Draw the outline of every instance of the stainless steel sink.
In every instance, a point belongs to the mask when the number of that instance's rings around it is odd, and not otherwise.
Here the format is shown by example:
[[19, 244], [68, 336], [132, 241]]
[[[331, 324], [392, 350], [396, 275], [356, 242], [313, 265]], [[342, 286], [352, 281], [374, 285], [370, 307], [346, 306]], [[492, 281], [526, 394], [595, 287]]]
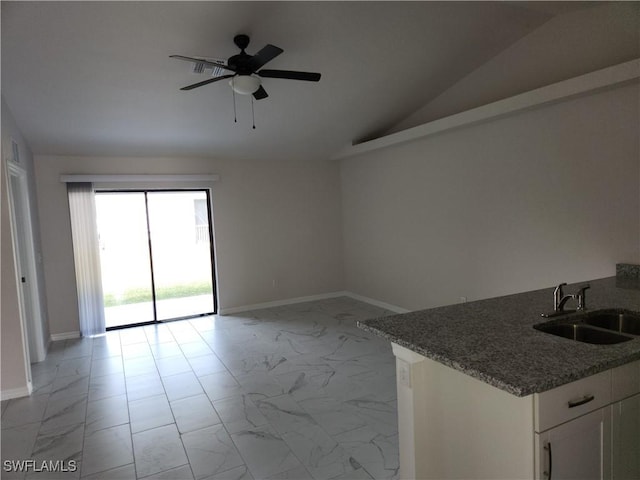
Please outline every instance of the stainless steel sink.
[[548, 324], [536, 325], [534, 328], [544, 332], [584, 343], [607, 345], [621, 343], [627, 341], [632, 340], [632, 337], [622, 335], [605, 330], [594, 328], [587, 325], [574, 323], [564, 324], [559, 324]]
[[640, 313], [625, 311], [597, 311], [586, 315], [583, 320], [585, 324], [598, 327], [617, 332], [635, 335], [640, 335]]
[[579, 314], [569, 314], [566, 318], [535, 325], [534, 328], [540, 331], [580, 342], [593, 344], [608, 345], [629, 341], [640, 337], [640, 312], [617, 309], [589, 311]]

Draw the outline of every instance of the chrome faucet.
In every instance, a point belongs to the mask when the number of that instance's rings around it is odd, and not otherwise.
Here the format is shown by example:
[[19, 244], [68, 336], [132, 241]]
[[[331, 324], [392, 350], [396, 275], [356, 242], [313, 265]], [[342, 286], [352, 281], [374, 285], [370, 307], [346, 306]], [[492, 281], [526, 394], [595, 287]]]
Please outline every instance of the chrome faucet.
[[[551, 317], [580, 310], [584, 310], [586, 307], [586, 290], [590, 288], [589, 283], [583, 286], [574, 294], [565, 295], [562, 288], [568, 284], [564, 283], [561, 283], [554, 289], [553, 296], [553, 301], [554, 309], [552, 313], [541, 314], [545, 317]], [[575, 298], [577, 305], [576, 310], [565, 310], [564, 307], [567, 301]]]
[[562, 311], [567, 300], [571, 298], [571, 295], [564, 296], [563, 291], [563, 287], [567, 285], [566, 283], [560, 283], [554, 290], [553, 295], [553, 299], [554, 311]]

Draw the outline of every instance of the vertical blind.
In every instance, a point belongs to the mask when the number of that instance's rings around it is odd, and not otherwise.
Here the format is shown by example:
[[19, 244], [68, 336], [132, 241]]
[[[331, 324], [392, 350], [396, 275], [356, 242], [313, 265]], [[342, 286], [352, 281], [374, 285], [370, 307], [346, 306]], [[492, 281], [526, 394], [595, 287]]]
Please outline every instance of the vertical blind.
[[68, 183], [67, 187], [70, 212], [78, 302], [80, 329], [82, 336], [93, 336], [105, 333], [105, 321], [97, 228], [94, 190], [92, 183]]

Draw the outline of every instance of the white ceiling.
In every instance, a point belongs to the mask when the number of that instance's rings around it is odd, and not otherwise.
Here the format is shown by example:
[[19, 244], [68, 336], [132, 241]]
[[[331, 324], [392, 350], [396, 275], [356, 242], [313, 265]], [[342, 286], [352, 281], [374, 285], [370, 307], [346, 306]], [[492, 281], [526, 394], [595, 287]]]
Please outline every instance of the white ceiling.
[[[566, 7], [567, 3], [483, 2], [2, 2], [2, 94], [34, 153], [68, 155], [185, 156], [266, 159], [289, 158], [326, 159], [354, 140], [375, 136], [415, 111], [465, 75]], [[225, 58], [238, 53], [232, 38], [239, 33], [246, 33], [253, 39], [246, 52], [254, 54], [268, 42], [285, 50], [265, 68], [322, 72], [320, 83], [263, 78], [269, 98], [254, 102], [256, 129], [251, 129], [251, 97], [236, 96], [238, 120], [235, 124], [231, 88], [223, 81], [186, 92], [179, 88], [208, 78], [191, 73], [189, 63], [169, 58], [171, 54]]]

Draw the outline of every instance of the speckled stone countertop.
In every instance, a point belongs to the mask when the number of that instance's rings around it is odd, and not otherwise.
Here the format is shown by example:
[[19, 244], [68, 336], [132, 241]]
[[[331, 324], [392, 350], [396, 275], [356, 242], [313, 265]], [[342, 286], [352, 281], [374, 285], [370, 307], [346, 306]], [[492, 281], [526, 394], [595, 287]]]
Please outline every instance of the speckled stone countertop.
[[[549, 319], [541, 317], [541, 313], [552, 310], [553, 287], [540, 290], [373, 319], [358, 322], [358, 327], [517, 396], [539, 393], [567, 383], [640, 359], [640, 337], [615, 345], [594, 345], [567, 339], [536, 330], [533, 325], [560, 318]], [[640, 283], [628, 278], [609, 277], [565, 286], [565, 293], [573, 293], [586, 282], [592, 286], [586, 293], [586, 306], [589, 311], [607, 308], [619, 308], [640, 311]], [[566, 308], [573, 308], [571, 300]]]

